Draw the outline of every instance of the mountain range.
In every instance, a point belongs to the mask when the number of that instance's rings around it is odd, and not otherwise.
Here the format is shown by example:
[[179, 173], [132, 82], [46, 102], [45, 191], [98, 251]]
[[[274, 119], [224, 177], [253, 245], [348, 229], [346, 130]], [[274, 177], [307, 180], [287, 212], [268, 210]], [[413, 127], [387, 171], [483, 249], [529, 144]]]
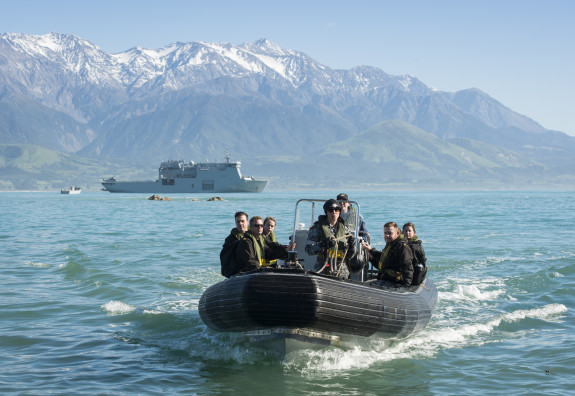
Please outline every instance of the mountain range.
[[[89, 160], [91, 172], [78, 166], [77, 170], [87, 185], [94, 176], [94, 163], [109, 171], [109, 164], [118, 163], [117, 178], [147, 170], [152, 180], [161, 161], [168, 159], [203, 160], [222, 159], [227, 148], [251, 175], [271, 178], [270, 186], [359, 187], [381, 186], [462, 187], [493, 185], [535, 185], [574, 186], [575, 176], [575, 138], [558, 131], [548, 131], [535, 121], [508, 108], [476, 87], [452, 93], [437, 91], [410, 75], [393, 76], [371, 66], [358, 66], [348, 70], [333, 70], [303, 53], [284, 49], [266, 39], [239, 45], [198, 42], [174, 43], [158, 49], [133, 48], [113, 55], [77, 36], [55, 33], [37, 36], [12, 33], [0, 34], [0, 143], [4, 148], [31, 145], [80, 159], [77, 164]], [[19, 168], [19, 177], [44, 178], [31, 170], [28, 174], [5, 157], [1, 187], [10, 185], [11, 169]]]

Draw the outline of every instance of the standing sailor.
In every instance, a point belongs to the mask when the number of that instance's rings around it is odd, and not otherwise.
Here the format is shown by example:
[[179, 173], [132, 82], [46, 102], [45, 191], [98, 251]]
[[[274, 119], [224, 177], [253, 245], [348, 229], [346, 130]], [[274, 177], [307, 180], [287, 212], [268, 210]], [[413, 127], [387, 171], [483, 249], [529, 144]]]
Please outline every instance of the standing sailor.
[[330, 199], [324, 203], [323, 207], [325, 215], [320, 215], [309, 231], [305, 249], [306, 253], [310, 255], [318, 255], [314, 268], [316, 272], [329, 274], [344, 278], [348, 278], [349, 274], [348, 261], [355, 256], [355, 239], [348, 227], [340, 216], [341, 208], [340, 204], [334, 199]]

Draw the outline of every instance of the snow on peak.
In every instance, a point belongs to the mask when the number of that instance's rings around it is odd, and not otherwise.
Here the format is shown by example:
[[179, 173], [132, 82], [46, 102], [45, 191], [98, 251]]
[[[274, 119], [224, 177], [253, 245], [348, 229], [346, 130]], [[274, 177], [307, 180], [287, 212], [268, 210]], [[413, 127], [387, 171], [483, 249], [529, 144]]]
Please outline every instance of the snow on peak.
[[295, 88], [306, 84], [317, 92], [326, 92], [333, 89], [338, 90], [350, 83], [345, 89], [360, 90], [376, 89], [383, 86], [394, 85], [408, 91], [428, 89], [411, 75], [391, 76], [376, 67], [359, 66], [349, 70], [333, 71], [304, 54], [293, 50], [285, 50], [270, 40], [263, 38], [251, 43], [236, 45], [227, 43], [187, 42], [176, 42], [157, 49], [149, 49], [137, 47], [115, 54], [109, 54], [87, 41], [72, 35], [53, 33], [35, 36], [5, 32], [0, 38], [6, 41], [17, 50], [28, 54], [31, 58], [42, 57], [53, 63], [76, 74], [77, 78], [98, 83], [114, 83], [131, 89], [150, 84], [156, 86], [171, 82], [167, 89], [177, 89], [198, 81], [224, 75], [242, 76], [252, 74], [260, 74], [286, 81]]
[[239, 47], [242, 47], [248, 49], [253, 52], [260, 52], [268, 54], [271, 54], [279, 56], [283, 56], [288, 55], [288, 52], [275, 43], [267, 39], [263, 38], [253, 43], [249, 44], [244, 44]]
[[73, 51], [78, 51], [78, 48], [84, 48], [97, 49], [97, 47], [85, 40], [72, 35], [52, 32], [44, 35], [31, 35], [12, 33], [5, 34], [4, 35], [23, 49], [30, 53], [42, 54], [46, 54], [51, 51], [60, 54]]
[[411, 85], [413, 81], [413, 76], [409, 75], [400, 75], [398, 81], [406, 90], [409, 90]]
[[54, 33], [49, 33], [51, 34], [40, 35], [42, 36], [35, 36], [37, 37], [36, 42], [37, 45], [47, 48], [55, 52], [62, 52], [63, 48], [61, 44], [61, 40], [58, 40]]
[[60, 52], [62, 48], [61, 44], [55, 38], [56, 33], [51, 33], [43, 35], [29, 35], [14, 33], [6, 33], [1, 36], [11, 42], [23, 51], [29, 54], [38, 55], [46, 55], [49, 51]]

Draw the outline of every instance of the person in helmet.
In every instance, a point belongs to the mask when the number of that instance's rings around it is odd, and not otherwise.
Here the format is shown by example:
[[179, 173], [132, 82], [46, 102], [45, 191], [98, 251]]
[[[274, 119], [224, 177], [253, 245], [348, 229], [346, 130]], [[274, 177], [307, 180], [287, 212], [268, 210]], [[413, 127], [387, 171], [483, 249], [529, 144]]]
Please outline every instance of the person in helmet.
[[348, 227], [345, 224], [344, 220], [340, 217], [341, 207], [337, 200], [331, 199], [325, 202], [323, 206], [324, 214], [319, 216], [317, 221], [312, 226], [309, 231], [306, 243], [305, 250], [308, 255], [317, 255], [317, 259], [313, 269], [320, 273], [328, 274], [345, 278], [349, 277], [349, 260], [355, 256], [355, 239]]

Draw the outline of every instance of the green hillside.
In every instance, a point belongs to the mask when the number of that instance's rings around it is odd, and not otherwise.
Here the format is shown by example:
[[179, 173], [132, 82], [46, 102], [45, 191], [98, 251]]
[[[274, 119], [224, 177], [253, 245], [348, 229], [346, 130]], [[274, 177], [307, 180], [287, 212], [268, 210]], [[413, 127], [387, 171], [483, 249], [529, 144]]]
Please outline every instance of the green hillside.
[[[393, 120], [379, 123], [359, 133], [352, 138], [327, 144], [319, 150], [315, 165], [309, 164], [316, 175], [320, 173], [339, 175], [339, 179], [356, 182], [364, 186], [377, 184], [382, 185], [408, 186], [426, 188], [436, 188], [442, 186], [459, 186], [465, 188], [473, 184], [482, 185], [510, 184], [519, 185], [531, 185], [533, 179], [538, 184], [542, 181], [563, 183], [565, 179], [555, 181], [550, 178], [545, 167], [525, 156], [490, 144], [463, 138], [443, 140], [414, 126], [399, 120]], [[332, 177], [330, 183], [337, 181]]]
[[325, 154], [334, 154], [376, 163], [401, 163], [405, 167], [412, 170], [419, 170], [439, 168], [447, 166], [454, 166], [465, 169], [493, 168], [536, 165], [535, 162], [495, 146], [467, 139], [459, 139], [451, 141], [440, 140], [436, 135], [424, 131], [399, 119], [380, 123], [368, 129], [351, 139], [331, 144], [325, 149]]
[[40, 191], [57, 190], [74, 185], [90, 190], [100, 190], [99, 180], [104, 177], [119, 175], [126, 179], [130, 178], [153, 179], [155, 175], [154, 169], [144, 172], [131, 166], [94, 160], [58, 152], [33, 145], [25, 144], [5, 144], [0, 146], [0, 190], [27, 190]]

